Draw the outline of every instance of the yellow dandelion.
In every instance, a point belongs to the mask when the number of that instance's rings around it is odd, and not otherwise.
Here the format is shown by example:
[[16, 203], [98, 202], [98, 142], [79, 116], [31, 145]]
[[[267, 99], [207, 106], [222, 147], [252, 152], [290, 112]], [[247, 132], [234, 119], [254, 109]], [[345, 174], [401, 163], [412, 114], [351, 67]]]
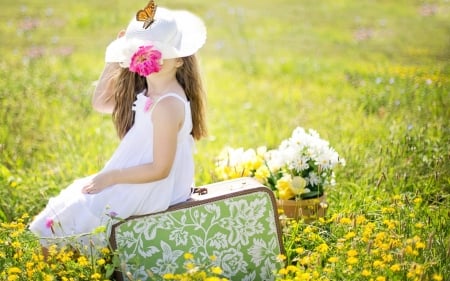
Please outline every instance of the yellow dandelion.
[[163, 275], [163, 279], [174, 279], [175, 277], [176, 276], [172, 273], [167, 273]]
[[380, 268], [381, 269], [385, 268], [385, 263], [381, 260], [376, 260], [373, 262], [373, 266], [376, 268]]
[[416, 228], [421, 229], [425, 226], [424, 223], [420, 222], [416, 223], [415, 226]]
[[328, 262], [333, 263], [337, 263], [339, 260], [339, 258], [335, 256], [328, 258]]
[[184, 256], [185, 259], [188, 260], [192, 260], [194, 258], [193, 254], [189, 253], [185, 253]]
[[370, 271], [366, 269], [364, 269], [361, 273], [362, 276], [367, 277], [371, 275], [371, 271]]
[[9, 275], [7, 281], [14, 281], [19, 280], [19, 276], [14, 274], [13, 275]]
[[386, 278], [382, 276], [379, 276], [374, 280], [379, 281], [385, 281], [386, 279]]
[[417, 249], [424, 249], [426, 247], [425, 243], [424, 243], [420, 241], [416, 243], [415, 246]]
[[344, 237], [347, 241], [348, 240], [356, 236], [356, 233], [352, 231], [351, 231], [347, 233]]
[[104, 255], [106, 255], [110, 254], [110, 249], [106, 247], [105, 247], [101, 249], [101, 253]]
[[286, 260], [286, 256], [282, 254], [278, 254], [280, 255], [277, 255], [277, 259], [278, 261], [282, 261]]
[[416, 204], [419, 204], [423, 201], [421, 197], [417, 197], [412, 201]]
[[396, 272], [400, 271], [401, 269], [401, 265], [399, 264], [395, 264], [391, 266], [390, 269], [391, 271]]
[[101, 258], [96, 261], [97, 265], [101, 266], [105, 264], [106, 263], [105, 259]]
[[352, 222], [353, 221], [349, 218], [345, 217], [343, 219], [342, 217], [339, 221], [339, 223], [346, 225], [350, 225]]
[[310, 257], [308, 256], [306, 256], [300, 259], [300, 264], [302, 265], [306, 265], [310, 264]]
[[443, 279], [442, 275], [438, 274], [433, 274], [432, 279], [436, 281], [442, 281]]
[[215, 266], [211, 268], [211, 271], [214, 275], [215, 274], [219, 275], [223, 273], [222, 269], [219, 267]]
[[316, 247], [316, 251], [322, 254], [323, 254], [327, 253], [329, 248], [327, 244], [325, 243], [324, 243], [320, 244], [320, 245]]
[[305, 250], [303, 247], [299, 247], [295, 249], [295, 252], [298, 254], [303, 254]]
[[101, 278], [101, 274], [97, 273], [95, 273], [91, 275], [91, 279], [94, 280], [99, 280]]
[[359, 226], [360, 225], [364, 224], [367, 220], [365, 216], [363, 215], [358, 215], [356, 218], [356, 222]]
[[22, 272], [20, 268], [16, 267], [12, 267], [8, 269], [8, 274], [20, 274]]
[[352, 257], [354, 257], [358, 255], [358, 252], [356, 250], [352, 249], [348, 251], [347, 252], [347, 256]]
[[89, 265], [89, 263], [88, 259], [84, 256], [80, 256], [77, 260], [77, 263], [81, 266], [85, 266]]
[[358, 258], [354, 257], [348, 257], [346, 261], [348, 263], [346, 264], [352, 265], [358, 263]]

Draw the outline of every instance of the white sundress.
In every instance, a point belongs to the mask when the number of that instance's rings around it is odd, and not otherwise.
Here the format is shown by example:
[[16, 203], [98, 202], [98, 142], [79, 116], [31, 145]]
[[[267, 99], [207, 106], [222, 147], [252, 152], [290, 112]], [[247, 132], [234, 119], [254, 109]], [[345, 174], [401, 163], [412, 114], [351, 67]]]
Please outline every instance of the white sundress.
[[[39, 236], [43, 245], [54, 243], [55, 238], [61, 238], [76, 236], [78, 241], [85, 244], [89, 242], [92, 238], [83, 237], [83, 234], [90, 233], [103, 225], [108, 226], [111, 222], [111, 215], [124, 219], [134, 215], [147, 214], [165, 210], [171, 205], [184, 201], [189, 198], [194, 178], [194, 163], [193, 159], [194, 141], [191, 134], [192, 122], [190, 104], [178, 95], [170, 93], [160, 97], [148, 109], [149, 99], [143, 92], [138, 94], [133, 107], [135, 114], [135, 123], [121, 141], [118, 147], [102, 171], [124, 168], [152, 162], [153, 158], [153, 126], [151, 116], [152, 111], [161, 99], [172, 97], [176, 98], [184, 103], [185, 116], [183, 125], [178, 134], [178, 141], [176, 153], [172, 168], [168, 177], [159, 181], [140, 184], [120, 184], [112, 186], [97, 194], [83, 194], [81, 190], [85, 183], [91, 176], [76, 180], [58, 195], [50, 199], [44, 210], [36, 216], [29, 227], [31, 231]], [[106, 237], [96, 239], [100, 243], [106, 243]]]

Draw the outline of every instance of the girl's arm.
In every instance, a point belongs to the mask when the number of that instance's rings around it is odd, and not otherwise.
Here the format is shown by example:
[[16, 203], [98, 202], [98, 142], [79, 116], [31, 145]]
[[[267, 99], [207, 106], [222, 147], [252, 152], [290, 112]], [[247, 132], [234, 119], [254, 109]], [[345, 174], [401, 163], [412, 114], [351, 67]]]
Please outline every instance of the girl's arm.
[[92, 105], [94, 109], [100, 112], [105, 113], [112, 113], [115, 105], [114, 91], [113, 90], [114, 84], [113, 77], [120, 67], [119, 63], [107, 63], [105, 66], [103, 71], [98, 81], [92, 97]]
[[122, 183], [135, 184], [145, 183], [160, 180], [166, 178], [169, 174], [173, 164], [175, 156], [177, 144], [177, 135], [180, 128], [184, 121], [184, 105], [174, 98], [165, 98], [159, 102], [152, 112], [152, 119], [154, 126], [154, 134], [153, 139], [154, 143], [153, 152], [153, 162], [132, 167], [104, 172], [97, 175], [83, 188], [83, 193], [97, 193], [106, 188], [113, 185]]

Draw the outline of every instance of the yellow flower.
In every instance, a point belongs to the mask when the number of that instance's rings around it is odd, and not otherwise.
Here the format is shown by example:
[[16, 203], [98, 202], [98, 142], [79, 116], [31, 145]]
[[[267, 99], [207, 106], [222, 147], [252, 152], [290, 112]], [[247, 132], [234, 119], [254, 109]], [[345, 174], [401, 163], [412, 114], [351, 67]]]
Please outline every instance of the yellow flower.
[[371, 271], [370, 271], [366, 269], [364, 269], [361, 273], [362, 276], [367, 277], [371, 275]]
[[337, 263], [339, 259], [338, 257], [334, 256], [332, 258], [331, 256], [328, 260], [328, 262], [333, 263]]
[[320, 244], [320, 245], [316, 247], [316, 251], [322, 254], [323, 254], [327, 253], [329, 248], [327, 244], [325, 243], [324, 243]]
[[400, 271], [401, 269], [401, 268], [400, 264], [395, 264], [391, 266], [390, 269], [391, 271], [396, 272]]
[[288, 175], [289, 176], [284, 176], [280, 179], [277, 181], [276, 188], [278, 189], [279, 193], [279, 198], [283, 200], [287, 200], [292, 198], [296, 195], [295, 194], [292, 189], [291, 181], [292, 181], [290, 176]]
[[101, 274], [97, 273], [95, 273], [91, 275], [91, 279], [95, 280], [99, 280], [101, 278]]
[[218, 274], [219, 275], [223, 273], [222, 269], [219, 267], [215, 266], [211, 268], [211, 272], [214, 274]]
[[77, 263], [81, 266], [85, 266], [89, 265], [89, 263], [88, 259], [84, 256], [80, 256], [77, 260]]
[[358, 263], [358, 258], [354, 257], [348, 257], [346, 261], [348, 265], [349, 264], [352, 265]]
[[379, 281], [385, 281], [386, 279], [386, 278], [382, 276], [379, 276], [374, 280]]
[[186, 253], [185, 252], [184, 257], [186, 260], [190, 260], [194, 258], [194, 256], [190, 253]]
[[352, 231], [348, 232], [344, 237], [346, 240], [347, 238], [347, 240], [352, 238], [356, 236], [356, 233]]
[[341, 218], [339, 222], [342, 224], [350, 225], [352, 222], [352, 220], [350, 218], [344, 217], [342, 218]]
[[8, 274], [17, 274], [21, 273], [21, 269], [17, 267], [12, 267], [8, 269]]
[[14, 281], [19, 280], [19, 276], [12, 274], [14, 275], [9, 275], [7, 281]]
[[101, 258], [102, 259], [97, 260], [97, 265], [101, 266], [105, 264], [106, 263], [105, 259]]
[[278, 254], [280, 255], [277, 255], [277, 259], [278, 261], [282, 261], [286, 260], [286, 256], [282, 254]]
[[297, 195], [303, 194], [306, 186], [306, 180], [302, 177], [298, 176], [294, 176], [292, 179], [291, 188], [293, 193]]
[[349, 257], [354, 257], [358, 255], [358, 252], [356, 250], [352, 249], [348, 251], [347, 254]]
[[105, 247], [101, 249], [101, 253], [104, 255], [108, 255], [110, 253], [110, 249], [106, 247]]
[[443, 277], [439, 274], [433, 274], [433, 275], [432, 279], [436, 281], [442, 281], [443, 279]]

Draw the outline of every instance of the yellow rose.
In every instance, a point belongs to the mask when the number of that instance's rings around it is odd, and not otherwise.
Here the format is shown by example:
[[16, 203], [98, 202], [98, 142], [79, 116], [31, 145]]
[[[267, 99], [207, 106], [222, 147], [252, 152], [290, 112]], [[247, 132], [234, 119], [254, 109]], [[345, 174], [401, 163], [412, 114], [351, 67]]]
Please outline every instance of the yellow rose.
[[279, 198], [285, 200], [287, 200], [293, 198], [295, 195], [295, 193], [293, 193], [292, 185], [291, 183], [292, 181], [290, 176], [283, 176], [282, 178], [277, 181], [277, 185], [276, 186], [279, 192]]
[[298, 195], [304, 193], [305, 188], [306, 184], [306, 180], [302, 177], [300, 176], [297, 176], [293, 177], [291, 186], [292, 192], [296, 195]]

